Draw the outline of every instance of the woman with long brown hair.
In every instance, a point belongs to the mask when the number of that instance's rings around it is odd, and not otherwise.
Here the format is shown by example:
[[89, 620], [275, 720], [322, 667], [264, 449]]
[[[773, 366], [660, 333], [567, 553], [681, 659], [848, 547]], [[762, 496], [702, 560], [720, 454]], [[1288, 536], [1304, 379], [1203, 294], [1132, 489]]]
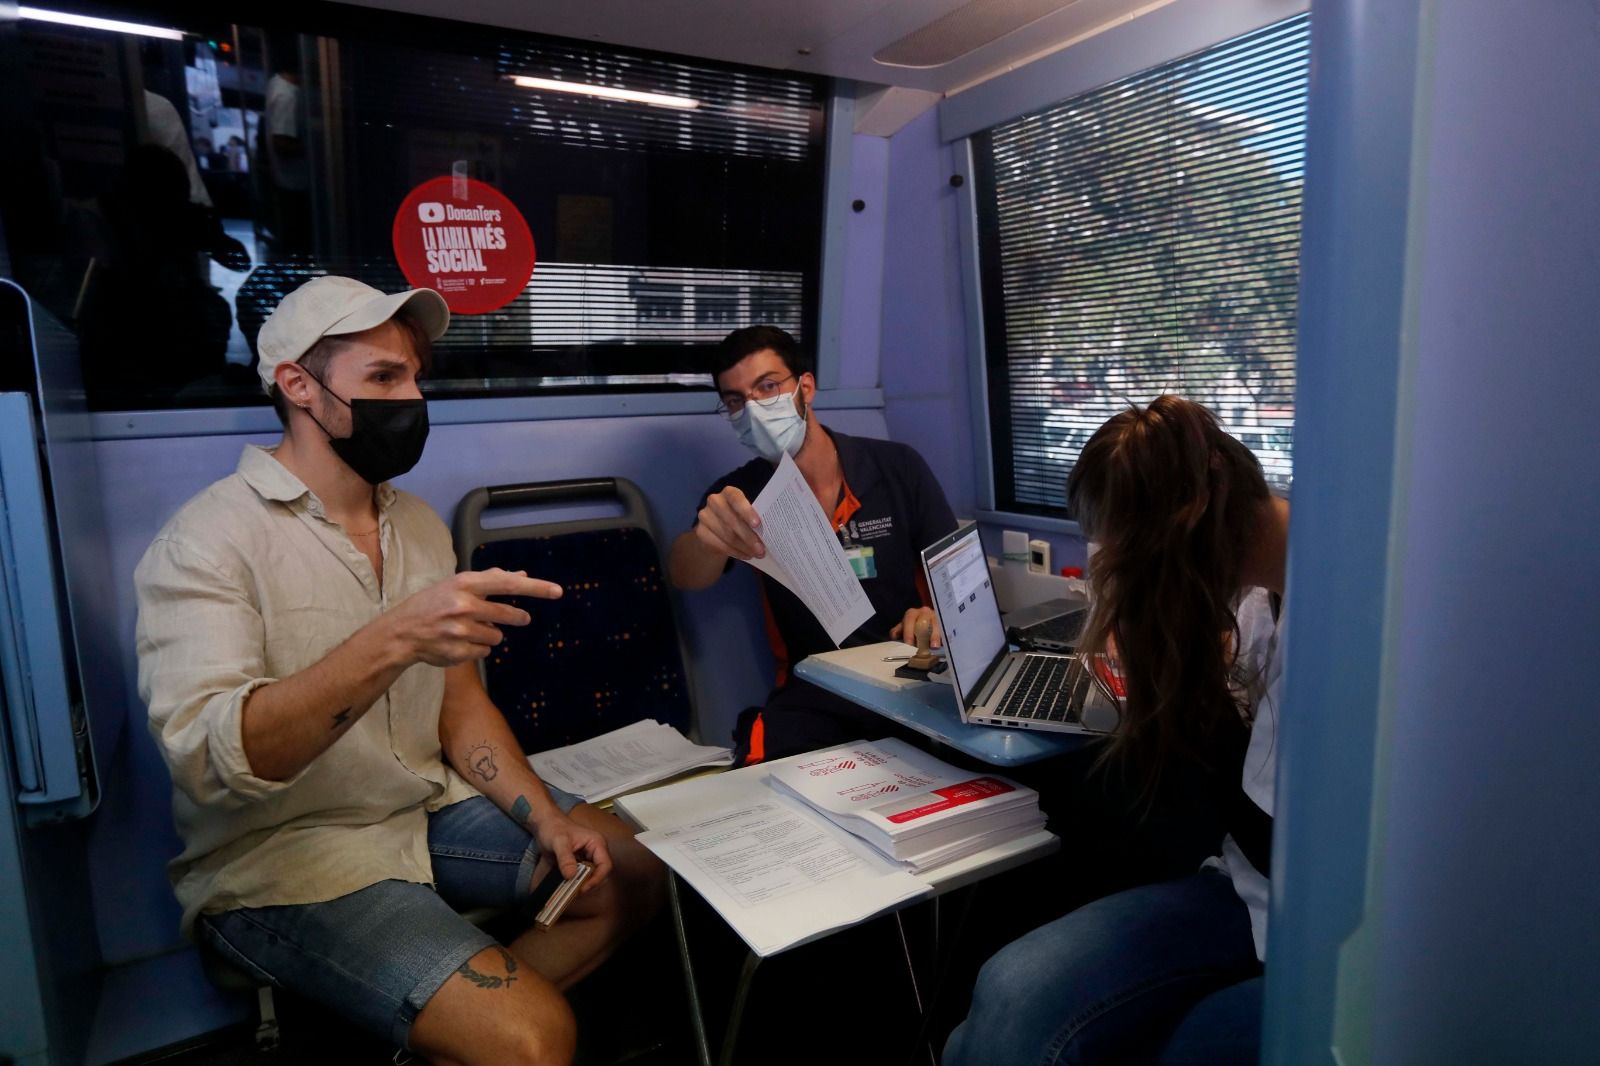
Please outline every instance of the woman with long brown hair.
[[1282, 669], [1282, 623], [1273, 621], [1285, 584], [1289, 503], [1271, 495], [1256, 458], [1200, 404], [1166, 395], [1145, 407], [1131, 407], [1106, 422], [1087, 443], [1067, 482], [1067, 505], [1094, 550], [1090, 569], [1091, 611], [1079, 651], [1112, 657], [1127, 683], [1122, 721], [1103, 753], [1150, 797], [1179, 763], [1197, 763], [1241, 783], [1223, 799], [1230, 829], [1219, 854], [1193, 875], [1108, 896], [1031, 932], [993, 956], [980, 972], [970, 1014], [945, 1047], [945, 1066], [1023, 1063], [1255, 1063], [1258, 1052], [1271, 826], [1274, 740]]

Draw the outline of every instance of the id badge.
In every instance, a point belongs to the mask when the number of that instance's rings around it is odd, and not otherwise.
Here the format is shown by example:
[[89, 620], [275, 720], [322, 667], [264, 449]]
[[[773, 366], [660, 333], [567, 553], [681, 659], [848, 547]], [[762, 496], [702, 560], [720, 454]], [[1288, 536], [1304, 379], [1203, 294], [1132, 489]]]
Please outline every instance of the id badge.
[[869, 547], [850, 546], [844, 549], [845, 556], [858, 580], [866, 580], [877, 577], [877, 571], [875, 557], [875, 548]]

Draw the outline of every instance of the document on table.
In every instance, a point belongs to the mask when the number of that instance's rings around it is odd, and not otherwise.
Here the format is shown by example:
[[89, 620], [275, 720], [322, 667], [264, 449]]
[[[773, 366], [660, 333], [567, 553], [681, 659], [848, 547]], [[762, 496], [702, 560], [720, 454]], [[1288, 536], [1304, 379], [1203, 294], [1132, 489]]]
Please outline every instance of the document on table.
[[768, 555], [748, 561], [795, 594], [816, 617], [836, 646], [875, 614], [827, 518], [792, 458], [785, 452], [772, 478], [751, 505], [761, 517], [760, 535]]
[[653, 720], [643, 720], [580, 743], [531, 755], [527, 760], [543, 781], [592, 803], [608, 799], [627, 791], [672, 777], [696, 767], [732, 765], [733, 757], [730, 748], [694, 744], [672, 727]]
[[757, 955], [765, 957], [932, 892], [930, 886], [797, 803], [763, 788], [764, 795], [677, 828], [643, 832], [637, 837], [716, 909]]

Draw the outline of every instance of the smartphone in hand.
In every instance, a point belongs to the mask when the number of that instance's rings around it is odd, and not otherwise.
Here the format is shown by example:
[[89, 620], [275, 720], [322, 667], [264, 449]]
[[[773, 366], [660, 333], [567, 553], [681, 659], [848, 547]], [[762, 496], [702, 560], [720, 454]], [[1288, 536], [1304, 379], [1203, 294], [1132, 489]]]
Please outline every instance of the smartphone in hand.
[[555, 924], [571, 901], [577, 897], [582, 886], [593, 871], [593, 865], [579, 861], [577, 871], [572, 877], [565, 880], [554, 892], [535, 918], [534, 923], [538, 929], [547, 930]]

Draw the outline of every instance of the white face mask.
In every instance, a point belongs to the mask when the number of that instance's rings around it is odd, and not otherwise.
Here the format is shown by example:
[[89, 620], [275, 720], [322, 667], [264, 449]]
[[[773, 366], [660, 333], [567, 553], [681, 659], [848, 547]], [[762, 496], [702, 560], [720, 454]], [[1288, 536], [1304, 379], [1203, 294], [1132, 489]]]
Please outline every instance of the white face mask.
[[794, 391], [763, 401], [749, 401], [733, 423], [740, 442], [771, 462], [777, 463], [785, 451], [792, 457], [798, 454], [804, 443], [808, 422], [800, 409], [799, 398], [800, 390], [798, 386]]

